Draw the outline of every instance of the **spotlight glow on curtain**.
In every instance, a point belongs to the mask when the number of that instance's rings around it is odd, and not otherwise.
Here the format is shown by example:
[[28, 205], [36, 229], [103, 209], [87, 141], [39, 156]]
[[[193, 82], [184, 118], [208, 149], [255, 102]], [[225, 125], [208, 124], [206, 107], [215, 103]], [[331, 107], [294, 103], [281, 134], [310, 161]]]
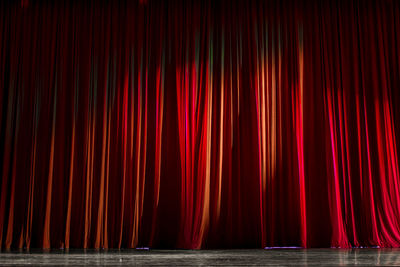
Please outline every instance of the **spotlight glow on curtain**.
[[400, 1], [276, 1], [231, 3], [208, 1], [201, 3], [144, 1], [80, 2], [60, 1], [48, 3], [25, 0], [1, 3], [0, 18], [0, 248], [42, 247], [47, 248], [117, 248], [126, 247], [205, 248], [299, 246], [303, 247], [400, 246], [400, 182], [398, 148], [400, 141]]

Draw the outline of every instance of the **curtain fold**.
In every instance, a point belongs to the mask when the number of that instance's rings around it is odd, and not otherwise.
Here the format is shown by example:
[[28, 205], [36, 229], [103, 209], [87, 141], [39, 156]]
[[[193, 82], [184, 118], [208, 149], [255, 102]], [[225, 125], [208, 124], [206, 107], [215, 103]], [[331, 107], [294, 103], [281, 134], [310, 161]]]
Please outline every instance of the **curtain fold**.
[[1, 2], [0, 7], [0, 193], [0, 248], [134, 248], [149, 247], [170, 248], [307, 247], [400, 247], [400, 185], [398, 147], [400, 143], [400, 3], [396, 1], [242, 1], [235, 3], [220, 1], [69, 1], [46, 2], [25, 0]]

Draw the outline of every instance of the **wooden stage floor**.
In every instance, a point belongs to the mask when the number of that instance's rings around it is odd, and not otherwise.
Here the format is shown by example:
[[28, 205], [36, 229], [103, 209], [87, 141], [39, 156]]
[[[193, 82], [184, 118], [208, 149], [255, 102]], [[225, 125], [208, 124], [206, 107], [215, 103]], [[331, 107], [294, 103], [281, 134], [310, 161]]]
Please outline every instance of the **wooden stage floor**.
[[0, 266], [74, 266], [86, 265], [90, 266], [101, 265], [126, 266], [169, 266], [173, 265], [184, 266], [247, 266], [251, 265], [262, 266], [382, 266], [400, 266], [400, 250], [396, 249], [268, 249], [264, 250], [260, 249], [242, 250], [127, 250], [102, 250], [98, 251], [94, 250], [69, 250], [68, 252], [61, 250], [44, 251], [40, 250], [22, 251], [0, 252]]

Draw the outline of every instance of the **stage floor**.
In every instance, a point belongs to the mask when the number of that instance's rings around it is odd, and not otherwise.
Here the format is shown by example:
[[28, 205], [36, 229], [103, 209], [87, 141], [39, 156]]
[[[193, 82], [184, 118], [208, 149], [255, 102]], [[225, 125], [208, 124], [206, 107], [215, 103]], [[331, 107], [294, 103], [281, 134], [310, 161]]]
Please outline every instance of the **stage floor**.
[[69, 265], [73, 266], [84, 265], [105, 265], [122, 266], [133, 265], [158, 266], [173, 265], [186, 266], [190, 265], [201, 266], [247, 266], [251, 265], [274, 266], [390, 266], [400, 266], [400, 250], [396, 249], [352, 249], [348, 250], [340, 249], [278, 249], [268, 250], [255, 249], [251, 250], [113, 250], [103, 251], [89, 250], [85, 251], [81, 250], [71, 250], [68, 252], [61, 250], [56, 250], [49, 252], [44, 252], [39, 250], [35, 250], [28, 252], [0, 252], [0, 266], [22, 266], [26, 265], [35, 266], [40, 266]]

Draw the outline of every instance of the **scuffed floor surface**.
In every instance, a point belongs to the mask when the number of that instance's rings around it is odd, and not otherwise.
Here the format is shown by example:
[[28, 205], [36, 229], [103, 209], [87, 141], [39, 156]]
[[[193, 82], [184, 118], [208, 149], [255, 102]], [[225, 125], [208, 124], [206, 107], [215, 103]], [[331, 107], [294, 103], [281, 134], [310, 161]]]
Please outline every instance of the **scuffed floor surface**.
[[400, 266], [400, 250], [392, 249], [354, 249], [350, 250], [338, 249], [278, 249], [268, 250], [254, 249], [252, 250], [110, 250], [106, 251], [86, 250], [71, 250], [68, 252], [62, 250], [58, 250], [47, 252], [36, 250], [28, 252], [6, 252], [4, 251], [0, 253], [0, 266], [50, 266], [61, 265], [65, 266], [94, 265], [133, 266], [169, 266], [173, 265], [186, 266], [247, 266], [251, 265], [264, 266], [383, 266]]

